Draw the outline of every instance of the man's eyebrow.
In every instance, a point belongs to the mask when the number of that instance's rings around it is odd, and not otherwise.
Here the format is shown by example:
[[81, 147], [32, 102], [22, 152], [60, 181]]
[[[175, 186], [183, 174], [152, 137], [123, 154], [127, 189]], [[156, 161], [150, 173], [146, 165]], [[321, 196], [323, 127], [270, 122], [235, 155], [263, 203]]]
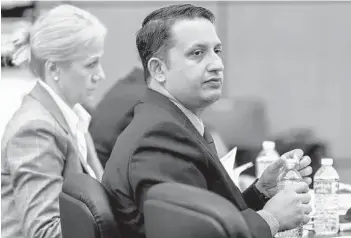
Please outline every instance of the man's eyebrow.
[[224, 46], [221, 44], [223, 43], [217, 43], [215, 46], [215, 48]]
[[[196, 47], [205, 48], [209, 46], [211, 44], [200, 42], [198, 43], [196, 43], [189, 46], [188, 49], [194, 48]], [[222, 43], [216, 43], [215, 46], [215, 48], [220, 47], [222, 47]]]

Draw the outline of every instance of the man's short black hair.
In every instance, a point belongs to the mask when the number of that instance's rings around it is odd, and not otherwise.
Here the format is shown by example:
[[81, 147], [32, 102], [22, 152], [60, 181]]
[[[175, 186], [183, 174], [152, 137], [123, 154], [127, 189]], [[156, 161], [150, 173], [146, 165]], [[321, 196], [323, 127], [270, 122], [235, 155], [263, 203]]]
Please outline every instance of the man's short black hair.
[[142, 24], [142, 28], [138, 31], [136, 38], [136, 43], [139, 54], [144, 70], [144, 76], [146, 81], [150, 75], [150, 73], [147, 66], [149, 59], [156, 56], [167, 62], [167, 52], [173, 45], [171, 34], [171, 28], [176, 21], [188, 19], [203, 18], [208, 20], [213, 23], [215, 22], [215, 17], [213, 13], [207, 9], [202, 7], [197, 7], [190, 4], [180, 4], [161, 8], [150, 13], [144, 20]]

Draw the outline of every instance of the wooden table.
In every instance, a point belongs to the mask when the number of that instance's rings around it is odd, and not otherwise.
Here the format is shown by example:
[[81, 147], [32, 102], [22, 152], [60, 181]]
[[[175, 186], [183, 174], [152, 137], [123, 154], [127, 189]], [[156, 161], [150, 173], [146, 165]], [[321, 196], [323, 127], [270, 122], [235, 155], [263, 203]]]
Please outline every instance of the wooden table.
[[309, 231], [308, 238], [327, 238], [342, 237], [351, 237], [351, 231], [340, 232], [336, 235], [326, 236], [317, 236], [314, 234], [315, 233], [311, 231], [310, 233]]

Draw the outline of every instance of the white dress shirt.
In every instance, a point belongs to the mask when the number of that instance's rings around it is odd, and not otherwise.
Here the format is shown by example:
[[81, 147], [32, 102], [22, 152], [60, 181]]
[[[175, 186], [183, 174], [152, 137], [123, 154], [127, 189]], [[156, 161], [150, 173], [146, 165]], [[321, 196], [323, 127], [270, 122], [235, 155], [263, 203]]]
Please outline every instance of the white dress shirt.
[[161, 85], [154, 81], [151, 81], [149, 87], [154, 90], [160, 93], [170, 99], [186, 116], [194, 126], [200, 134], [202, 137], [204, 134], [204, 124], [202, 120], [190, 110], [188, 109], [183, 105], [172, 95], [163, 87]]
[[62, 113], [72, 133], [76, 140], [78, 147], [83, 159], [81, 161], [85, 166], [89, 175], [96, 179], [95, 173], [89, 164], [87, 160], [87, 145], [85, 136], [88, 132], [88, 128], [91, 120], [90, 114], [79, 104], [74, 105], [72, 109], [51, 89], [46, 83], [39, 79], [39, 82], [48, 92], [52, 97], [55, 102], [58, 106]]

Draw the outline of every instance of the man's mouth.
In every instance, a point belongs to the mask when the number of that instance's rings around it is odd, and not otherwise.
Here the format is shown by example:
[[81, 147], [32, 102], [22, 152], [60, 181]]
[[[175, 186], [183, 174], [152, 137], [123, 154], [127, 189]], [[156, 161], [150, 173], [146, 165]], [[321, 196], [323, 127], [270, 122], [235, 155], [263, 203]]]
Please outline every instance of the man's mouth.
[[222, 78], [218, 77], [215, 77], [211, 78], [205, 81], [205, 83], [213, 83], [211, 82], [216, 83], [222, 83]]

